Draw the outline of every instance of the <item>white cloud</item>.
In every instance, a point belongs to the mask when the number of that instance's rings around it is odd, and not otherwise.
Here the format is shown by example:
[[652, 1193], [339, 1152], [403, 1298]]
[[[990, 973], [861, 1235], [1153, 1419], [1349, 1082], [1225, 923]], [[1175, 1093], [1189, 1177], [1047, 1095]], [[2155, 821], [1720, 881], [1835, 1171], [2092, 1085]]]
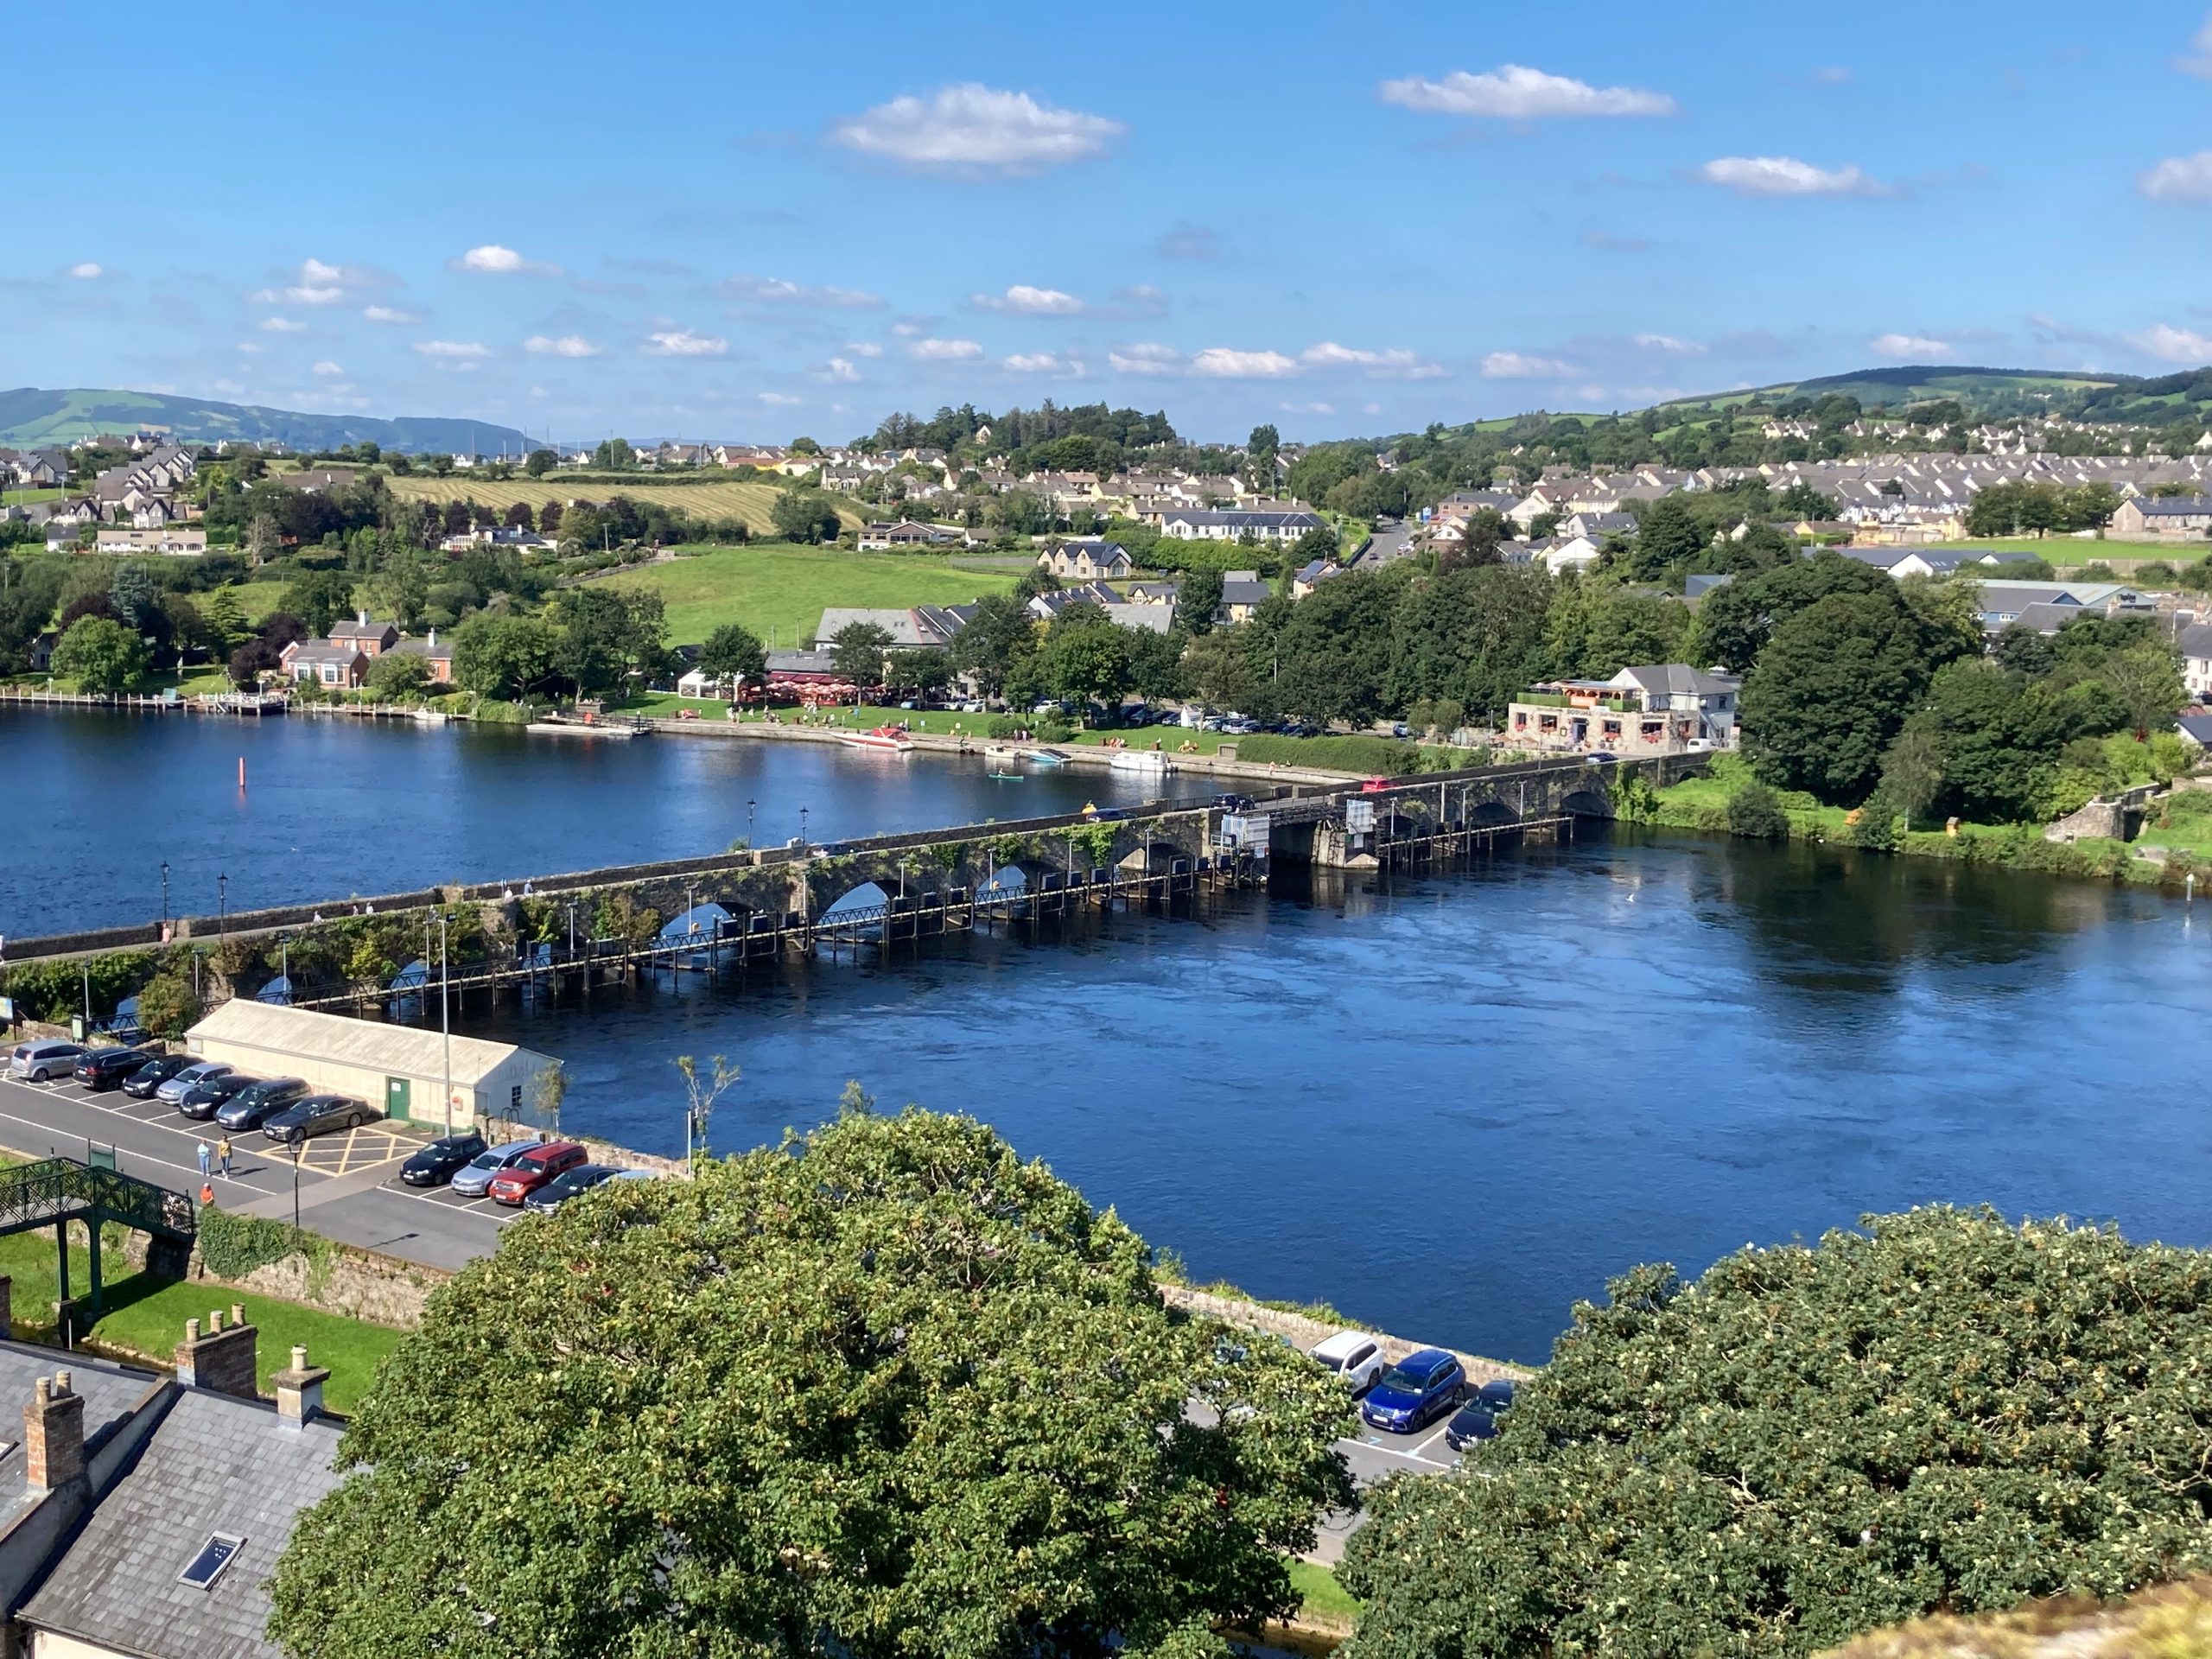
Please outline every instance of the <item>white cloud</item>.
[[916, 359], [927, 361], [950, 361], [972, 359], [982, 356], [982, 347], [976, 341], [963, 339], [946, 339], [931, 337], [915, 340], [908, 349]]
[[540, 334], [529, 337], [524, 343], [525, 351], [534, 354], [550, 355], [570, 359], [584, 359], [600, 355], [602, 349], [578, 334], [551, 338]]
[[1559, 359], [1506, 351], [1488, 353], [1482, 360], [1480, 369], [1484, 377], [1493, 378], [1559, 378], [1574, 375], [1579, 372], [1572, 365]]
[[797, 397], [772, 391], [763, 391], [757, 394], [759, 401], [765, 404], [776, 407], [797, 407], [803, 400]]
[[1662, 334], [1640, 334], [1633, 337], [1633, 343], [1640, 347], [1679, 355], [1702, 355], [1707, 348], [1702, 344]]
[[1770, 196], [1860, 195], [1880, 194], [1883, 188], [1854, 164], [1828, 170], [1789, 156], [1719, 157], [1697, 168], [1697, 178], [1745, 195]]
[[383, 305], [372, 304], [364, 308], [362, 315], [366, 321], [379, 324], [410, 324], [420, 321], [419, 315]]
[[1575, 79], [1551, 74], [1525, 66], [1510, 63], [1480, 75], [1458, 70], [1439, 80], [1416, 76], [1383, 81], [1378, 91], [1382, 101], [1418, 111], [1520, 120], [1559, 118], [1657, 116], [1675, 112], [1675, 101], [1667, 94], [1622, 86], [1599, 88]]
[[850, 150], [924, 169], [966, 174], [1023, 175], [1083, 160], [1103, 152], [1127, 130], [1120, 123], [1098, 116], [1041, 104], [1027, 93], [995, 90], [974, 82], [943, 87], [926, 99], [904, 95], [835, 125], [830, 141]]
[[2147, 354], [2164, 362], [2190, 365], [2212, 364], [2212, 336], [2159, 323], [2148, 330], [2127, 335], [2129, 342]]
[[980, 308], [1027, 315], [1063, 316], [1079, 315], [1086, 308], [1081, 300], [1065, 291], [1017, 283], [1007, 289], [1002, 296], [972, 295], [972, 303]]
[[303, 332], [306, 325], [291, 319], [282, 316], [272, 315], [264, 319], [259, 326], [265, 332], [285, 334]]
[[1869, 341], [1867, 349], [1878, 356], [1895, 359], [1942, 358], [1955, 354], [1953, 347], [1947, 342], [1936, 338], [1888, 332]]
[[879, 344], [869, 341], [855, 341], [847, 343], [845, 349], [858, 357], [870, 359], [881, 358], [884, 348]]
[[487, 274], [558, 274], [558, 266], [527, 259], [515, 250], [496, 244], [486, 244], [471, 248], [452, 264], [460, 270]]
[[96, 280], [104, 275], [104, 268], [98, 263], [87, 261], [73, 264], [69, 269], [68, 274], [73, 278], [80, 280]]
[[902, 320], [893, 323], [891, 332], [900, 338], [912, 338], [924, 335], [928, 332], [925, 323], [912, 320]]
[[2202, 150], [2188, 156], [2165, 158], [2138, 176], [2138, 187], [2143, 194], [2153, 200], [2190, 201], [2212, 201], [2212, 150]]
[[1208, 378], [1277, 378], [1296, 372], [1298, 365], [1294, 359], [1270, 350], [1251, 351], [1213, 346], [1198, 352], [1190, 361], [1190, 372]]
[[1440, 365], [1418, 359], [1414, 353], [1402, 349], [1378, 351], [1348, 347], [1333, 341], [1323, 341], [1304, 350], [1299, 360], [1313, 367], [1359, 368], [1373, 375], [1412, 379], [1431, 379], [1443, 378], [1446, 372]]
[[326, 359], [314, 364], [312, 372], [315, 375], [327, 378], [341, 378], [346, 372], [342, 366], [334, 361]]
[[316, 307], [340, 304], [359, 290], [393, 285], [397, 279], [372, 268], [345, 267], [309, 257], [302, 261], [296, 272], [288, 282], [254, 291], [247, 296], [251, 303], [271, 305], [287, 303]]
[[257, 343], [250, 341], [240, 341], [235, 349], [243, 353], [251, 355], [258, 354], [263, 348]]
[[1118, 372], [1150, 377], [1170, 376], [1181, 372], [1185, 363], [1182, 354], [1170, 346], [1155, 343], [1138, 343], [1109, 353], [1109, 365]]
[[1282, 412], [1331, 415], [1335, 412], [1333, 405], [1325, 402], [1293, 403], [1286, 402], [1279, 406]]
[[832, 286], [807, 286], [779, 278], [763, 278], [742, 276], [730, 277], [722, 285], [723, 291], [733, 298], [770, 303], [808, 305], [835, 308], [863, 309], [880, 308], [886, 302], [880, 296], [863, 291]]
[[826, 365], [829, 378], [833, 381], [849, 384], [860, 381], [861, 377], [857, 368], [849, 359], [841, 357], [832, 357]]
[[666, 357], [719, 356], [725, 354], [728, 348], [727, 340], [720, 337], [700, 335], [688, 329], [653, 333], [644, 349], [646, 354]]
[[1062, 374], [1077, 377], [1083, 374], [1084, 366], [1081, 360], [1050, 353], [1010, 354], [1001, 360], [1001, 366], [1012, 372], [1023, 373]]
[[2192, 54], [2175, 59], [2175, 67], [2187, 73], [2202, 78], [2212, 79], [2212, 18], [2209, 18], [2191, 38]]
[[321, 283], [336, 283], [341, 281], [346, 274], [341, 267], [327, 264], [309, 256], [302, 263], [301, 275], [304, 282]]
[[489, 348], [479, 342], [430, 340], [414, 342], [412, 349], [421, 354], [435, 359], [452, 360], [486, 359], [492, 355]]

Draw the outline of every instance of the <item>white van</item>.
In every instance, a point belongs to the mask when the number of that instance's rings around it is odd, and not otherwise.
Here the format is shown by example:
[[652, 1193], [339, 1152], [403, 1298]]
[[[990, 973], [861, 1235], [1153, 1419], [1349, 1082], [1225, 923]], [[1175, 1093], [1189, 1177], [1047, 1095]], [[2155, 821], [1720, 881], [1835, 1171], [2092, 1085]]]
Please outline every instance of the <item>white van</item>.
[[38, 1082], [70, 1076], [79, 1059], [87, 1052], [84, 1046], [67, 1041], [47, 1039], [25, 1042], [16, 1046], [10, 1055], [8, 1068], [9, 1076]]

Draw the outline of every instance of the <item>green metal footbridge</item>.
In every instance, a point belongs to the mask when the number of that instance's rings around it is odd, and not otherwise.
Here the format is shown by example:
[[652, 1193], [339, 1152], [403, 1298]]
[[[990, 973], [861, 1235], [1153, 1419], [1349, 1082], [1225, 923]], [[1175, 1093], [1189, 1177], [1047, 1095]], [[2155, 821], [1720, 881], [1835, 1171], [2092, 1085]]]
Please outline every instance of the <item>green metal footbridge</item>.
[[0, 1169], [0, 1236], [53, 1228], [59, 1257], [59, 1294], [65, 1306], [71, 1299], [67, 1228], [71, 1222], [84, 1222], [92, 1238], [88, 1306], [94, 1318], [101, 1312], [104, 1290], [99, 1232], [109, 1222], [140, 1231], [188, 1254], [196, 1232], [196, 1211], [189, 1197], [114, 1169], [112, 1152], [95, 1151], [93, 1164], [57, 1156]]

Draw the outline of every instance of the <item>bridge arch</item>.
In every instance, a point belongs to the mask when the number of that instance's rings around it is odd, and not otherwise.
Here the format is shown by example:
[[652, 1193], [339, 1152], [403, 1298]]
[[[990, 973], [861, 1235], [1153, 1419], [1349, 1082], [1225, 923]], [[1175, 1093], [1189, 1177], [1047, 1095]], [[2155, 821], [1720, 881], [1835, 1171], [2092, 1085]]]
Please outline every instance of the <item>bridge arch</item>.
[[842, 920], [851, 920], [880, 913], [889, 901], [890, 894], [879, 884], [872, 880], [862, 882], [849, 889], [821, 911], [817, 918], [817, 925], [834, 925]]
[[1609, 793], [1585, 788], [1574, 790], [1565, 795], [1560, 802], [1560, 811], [1569, 816], [1611, 819], [1617, 815]]

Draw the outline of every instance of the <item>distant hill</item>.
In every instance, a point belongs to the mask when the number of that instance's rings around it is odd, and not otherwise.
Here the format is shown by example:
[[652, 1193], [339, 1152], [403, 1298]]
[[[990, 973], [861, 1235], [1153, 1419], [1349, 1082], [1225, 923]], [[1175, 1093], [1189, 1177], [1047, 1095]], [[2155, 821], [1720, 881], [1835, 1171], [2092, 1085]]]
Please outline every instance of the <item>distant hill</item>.
[[327, 450], [349, 442], [373, 442], [386, 449], [410, 453], [524, 454], [532, 444], [518, 429], [468, 420], [421, 416], [378, 418], [363, 416], [311, 414], [154, 393], [113, 390], [47, 390], [23, 388], [0, 391], [0, 446], [21, 448], [67, 442], [98, 434], [156, 429], [184, 442], [277, 442], [301, 450]]
[[1815, 398], [1829, 395], [1850, 395], [1869, 407], [1878, 404], [1894, 409], [1938, 399], [1956, 399], [1974, 412], [1998, 404], [2050, 405], [2078, 400], [2080, 396], [2145, 385], [2142, 377], [2080, 372], [2025, 370], [1942, 365], [1908, 365], [1871, 368], [1749, 389], [1672, 400], [1660, 408], [1727, 404], [1756, 400], [1770, 404], [1795, 397]]

